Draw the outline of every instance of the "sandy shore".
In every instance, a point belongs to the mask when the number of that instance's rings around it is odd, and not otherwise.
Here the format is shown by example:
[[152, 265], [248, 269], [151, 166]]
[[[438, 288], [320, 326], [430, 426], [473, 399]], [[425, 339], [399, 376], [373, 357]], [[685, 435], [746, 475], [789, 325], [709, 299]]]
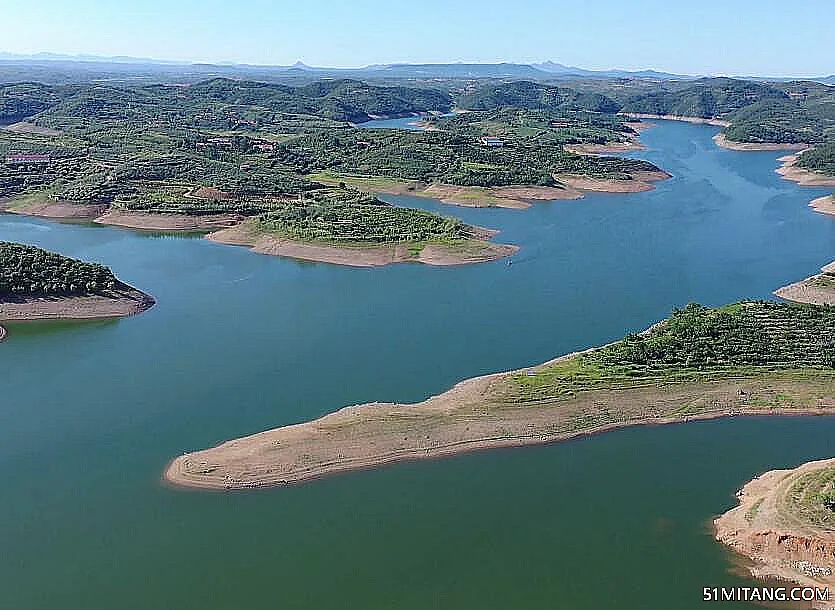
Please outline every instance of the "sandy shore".
[[713, 137], [714, 142], [719, 146], [727, 149], [739, 151], [776, 151], [795, 150], [800, 151], [809, 148], [809, 144], [797, 143], [792, 144], [788, 143], [762, 143], [740, 142], [729, 140], [725, 135], [720, 133]]
[[675, 115], [665, 115], [642, 113], [622, 113], [622, 115], [629, 118], [657, 120], [671, 120], [680, 121], [697, 124], [704, 124], [722, 127], [729, 127], [732, 123], [719, 119], [715, 119]]
[[653, 183], [671, 178], [671, 174], [661, 171], [656, 172], [636, 172], [631, 180], [619, 180], [591, 178], [586, 176], [565, 174], [558, 175], [557, 179], [564, 184], [579, 191], [588, 192], [622, 193], [633, 193], [649, 191], [655, 188]]
[[832, 377], [797, 379], [781, 375], [700, 383], [684, 383], [588, 391], [570, 397], [523, 403], [507, 400], [507, 379], [514, 374], [536, 374], [538, 367], [490, 375], [463, 381], [444, 393], [417, 404], [374, 403], [345, 408], [313, 421], [272, 430], [224, 443], [217, 447], [180, 456], [170, 463], [163, 477], [174, 485], [209, 489], [245, 489], [297, 483], [335, 473], [375, 467], [395, 462], [450, 456], [476, 450], [556, 442], [635, 425], [667, 424], [738, 415], [809, 414], [835, 414], [835, 384]]
[[809, 205], [813, 209], [817, 212], [829, 215], [835, 215], [835, 196], [825, 196], [813, 200]]
[[[835, 587], [835, 529], [826, 523], [829, 511], [815, 497], [835, 473], [835, 459], [807, 463], [793, 470], [774, 470], [761, 475], [748, 483], [736, 494], [740, 504], [715, 520], [716, 539], [754, 563], [749, 570], [756, 578], [777, 578], [806, 586]], [[830, 603], [819, 602], [806, 607], [821, 608], [832, 608]]]
[[[99, 294], [75, 296], [59, 296], [37, 297], [28, 296], [0, 297], [0, 322], [20, 322], [46, 320], [66, 320], [99, 319], [132, 316], [150, 309], [155, 303], [155, 298], [124, 283], [119, 283], [116, 289]], [[5, 337], [6, 331], [0, 327], [0, 341]]]
[[256, 230], [252, 223], [245, 223], [209, 234], [208, 239], [226, 244], [248, 246], [255, 252], [310, 261], [357, 267], [377, 267], [406, 262], [415, 262], [440, 266], [463, 265], [500, 259], [513, 254], [519, 250], [518, 246], [491, 243], [487, 241], [495, 232], [480, 231], [476, 238], [456, 245], [439, 244], [397, 244], [376, 246], [356, 245], [335, 246], [326, 244], [299, 242]]
[[45, 197], [41, 199], [30, 199], [23, 201], [13, 200], [4, 200], [0, 210], [10, 213], [59, 220], [93, 220], [99, 217], [107, 211], [108, 205], [88, 204], [78, 204], [57, 202]]
[[800, 168], [796, 164], [799, 158], [799, 154], [783, 156], [777, 160], [783, 164], [775, 171], [785, 179], [795, 182], [803, 186], [835, 187], [835, 176], [828, 176], [824, 174]]
[[215, 231], [232, 226], [242, 221], [243, 217], [229, 214], [198, 216], [192, 216], [181, 214], [161, 214], [111, 209], [97, 218], [93, 221], [99, 224], [142, 230], [163, 231]]
[[822, 273], [780, 288], [774, 292], [775, 296], [791, 302], [819, 305], [835, 305], [835, 261], [821, 268]]

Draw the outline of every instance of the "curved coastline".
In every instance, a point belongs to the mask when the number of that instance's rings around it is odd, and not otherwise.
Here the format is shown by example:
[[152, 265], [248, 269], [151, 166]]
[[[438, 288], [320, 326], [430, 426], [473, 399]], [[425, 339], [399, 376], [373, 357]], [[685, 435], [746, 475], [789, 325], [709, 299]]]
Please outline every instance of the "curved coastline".
[[807, 376], [779, 372], [766, 375], [720, 378], [710, 381], [695, 381], [587, 390], [567, 397], [542, 399], [522, 404], [506, 401], [504, 382], [514, 375], [537, 375], [540, 370], [594, 350], [569, 354], [534, 367], [487, 375], [463, 381], [443, 393], [416, 404], [376, 403], [347, 407], [312, 421], [276, 428], [174, 458], [162, 474], [166, 482], [179, 487], [221, 490], [250, 489], [301, 483], [328, 475], [376, 467], [397, 462], [446, 457], [478, 450], [553, 443], [638, 425], [661, 425], [743, 415], [835, 415], [835, 384], [831, 375]]
[[[753, 562], [748, 568], [755, 578], [774, 578], [812, 587], [832, 587], [835, 583], [835, 530], [826, 525], [830, 509], [822, 504], [819, 494], [830, 486], [835, 470], [835, 458], [810, 462], [790, 470], [775, 470], [764, 473], [747, 483], [737, 494], [738, 505], [714, 520], [715, 538], [738, 554]], [[811, 608], [830, 608], [830, 602], [817, 602]]]
[[[156, 304], [154, 297], [120, 281], [115, 289], [98, 294], [91, 294], [64, 296], [29, 296], [7, 297], [0, 299], [0, 322], [24, 322], [50, 320], [74, 320], [115, 318], [133, 316], [148, 310]], [[6, 333], [0, 333], [0, 341]]]
[[772, 294], [787, 301], [798, 303], [803, 303], [815, 305], [835, 305], [835, 261], [823, 267], [821, 273], [780, 288]]
[[258, 253], [314, 262], [320, 262], [355, 267], [380, 267], [397, 263], [414, 262], [437, 266], [463, 265], [496, 260], [512, 255], [519, 250], [518, 246], [488, 242], [497, 232], [477, 228], [474, 238], [458, 244], [432, 243], [403, 243], [378, 245], [354, 244], [347, 246], [338, 246], [325, 243], [297, 241], [273, 234], [260, 232], [249, 221], [208, 234], [207, 239], [223, 244], [245, 246]]

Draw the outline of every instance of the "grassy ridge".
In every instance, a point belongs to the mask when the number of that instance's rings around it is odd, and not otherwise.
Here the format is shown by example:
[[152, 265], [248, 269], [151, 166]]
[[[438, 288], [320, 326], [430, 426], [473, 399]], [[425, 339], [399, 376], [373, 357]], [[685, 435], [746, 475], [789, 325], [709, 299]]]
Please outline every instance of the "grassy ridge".
[[656, 384], [755, 376], [784, 371], [793, 371], [805, 375], [821, 373], [835, 377], [835, 307], [757, 302], [744, 302], [716, 309], [693, 304], [674, 312], [669, 319], [644, 334], [631, 335], [611, 345], [536, 369], [534, 375], [520, 374], [513, 375], [508, 389], [513, 400], [523, 402], [571, 396], [586, 389], [621, 388]]

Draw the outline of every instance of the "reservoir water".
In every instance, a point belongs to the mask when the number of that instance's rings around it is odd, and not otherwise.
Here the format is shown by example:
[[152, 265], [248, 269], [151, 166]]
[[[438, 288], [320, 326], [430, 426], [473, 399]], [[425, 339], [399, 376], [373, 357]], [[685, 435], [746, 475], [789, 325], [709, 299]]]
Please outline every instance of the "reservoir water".
[[640, 330], [691, 300], [713, 305], [745, 298], [769, 298], [773, 289], [811, 274], [835, 257], [835, 223], [806, 206], [827, 190], [797, 187], [774, 174], [778, 153], [739, 153], [716, 148], [711, 127], [666, 122], [643, 133], [644, 157], [675, 175], [652, 192], [630, 195], [593, 195], [579, 201], [543, 203], [524, 211], [454, 208], [424, 199], [392, 197], [398, 203], [425, 207], [503, 231], [497, 239], [522, 246], [511, 268], [501, 262], [457, 268], [402, 265], [379, 269], [352, 269], [269, 257], [199, 239], [0, 216], [0, 239], [29, 243], [111, 266], [122, 279], [156, 296], [159, 305], [141, 316], [120, 321], [12, 325], [0, 356], [0, 608], [28, 609], [390, 609], [694, 609], [703, 607], [702, 587], [748, 583], [732, 572], [729, 555], [711, 538], [710, 519], [734, 504], [734, 491], [759, 472], [835, 454], [835, 418], [739, 419], [624, 431], [564, 444], [475, 454], [328, 478], [304, 486], [251, 493], [182, 492], [159, 483], [168, 458], [248, 433], [309, 419], [348, 404], [372, 401], [417, 401], [470, 376], [527, 365]]

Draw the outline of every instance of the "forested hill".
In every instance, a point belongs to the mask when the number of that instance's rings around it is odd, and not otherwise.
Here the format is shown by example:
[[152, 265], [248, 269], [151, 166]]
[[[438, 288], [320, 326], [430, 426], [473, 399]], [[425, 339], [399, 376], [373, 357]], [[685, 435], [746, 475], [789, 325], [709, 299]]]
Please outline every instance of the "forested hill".
[[484, 84], [463, 93], [457, 100], [458, 107], [468, 110], [491, 110], [504, 107], [550, 110], [583, 110], [595, 112], [614, 113], [620, 109], [620, 105], [608, 97], [598, 93], [586, 93], [571, 89], [545, 85], [528, 81]]
[[99, 264], [89, 263], [67, 257], [32, 246], [7, 242], [0, 242], [0, 299], [13, 295], [29, 296], [36, 295], [67, 295], [96, 293], [113, 289], [118, 285], [118, 281], [109, 269]]
[[623, 112], [689, 116], [693, 117], [710, 118], [719, 117], [764, 100], [775, 101], [789, 100], [789, 95], [771, 85], [726, 78], [714, 78], [685, 83], [674, 83], [658, 91], [654, 91], [628, 99], [621, 108]]
[[17, 84], [0, 87], [0, 122], [6, 123], [28, 117], [53, 108], [56, 114], [80, 117], [107, 117], [109, 107], [115, 110], [114, 118], [134, 118], [125, 114], [126, 107], [153, 114], [163, 108], [191, 110], [216, 104], [248, 106], [279, 113], [310, 115], [340, 121], [364, 122], [374, 115], [401, 115], [410, 113], [448, 110], [452, 103], [449, 94], [434, 89], [376, 86], [353, 80], [322, 81], [299, 87], [278, 84], [217, 78], [185, 87], [172, 85], [157, 85], [135, 88], [128, 88], [98, 85], [59, 85]]

